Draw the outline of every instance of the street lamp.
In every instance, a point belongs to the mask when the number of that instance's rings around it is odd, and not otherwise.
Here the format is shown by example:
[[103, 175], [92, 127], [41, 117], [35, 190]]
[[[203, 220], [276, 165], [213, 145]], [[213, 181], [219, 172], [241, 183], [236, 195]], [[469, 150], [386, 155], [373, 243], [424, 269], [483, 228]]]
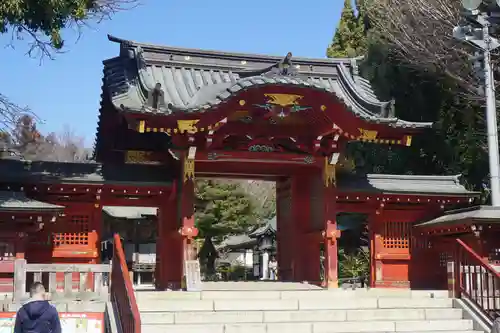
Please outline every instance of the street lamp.
[[500, 12], [500, 0], [461, 0], [462, 5], [466, 12], [464, 15], [467, 21], [462, 25], [457, 26], [453, 30], [453, 37], [458, 40], [468, 43], [479, 51], [477, 55], [470, 59], [475, 62], [475, 67], [481, 69], [480, 78], [484, 84], [484, 90], [486, 102], [486, 116], [489, 157], [491, 196], [492, 206], [500, 206], [500, 165], [496, 107], [495, 85], [491, 60], [491, 52], [500, 46], [499, 40], [490, 35], [490, 29], [491, 25], [498, 22], [498, 15], [493, 14]]

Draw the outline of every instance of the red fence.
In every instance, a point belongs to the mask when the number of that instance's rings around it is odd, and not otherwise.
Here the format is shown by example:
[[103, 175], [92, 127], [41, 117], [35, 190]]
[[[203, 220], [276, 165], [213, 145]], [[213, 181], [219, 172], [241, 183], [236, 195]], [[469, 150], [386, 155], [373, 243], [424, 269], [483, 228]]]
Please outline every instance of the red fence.
[[111, 299], [118, 315], [117, 319], [121, 325], [123, 333], [141, 333], [141, 322], [137, 304], [132, 283], [127, 266], [121, 240], [118, 234], [114, 234], [114, 249], [113, 262], [111, 276]]
[[475, 253], [470, 247], [461, 240], [457, 238], [457, 251], [455, 252], [454, 267], [455, 293], [457, 297], [465, 297], [478, 307], [484, 314], [493, 320], [500, 316], [500, 274], [488, 264], [488, 262]]

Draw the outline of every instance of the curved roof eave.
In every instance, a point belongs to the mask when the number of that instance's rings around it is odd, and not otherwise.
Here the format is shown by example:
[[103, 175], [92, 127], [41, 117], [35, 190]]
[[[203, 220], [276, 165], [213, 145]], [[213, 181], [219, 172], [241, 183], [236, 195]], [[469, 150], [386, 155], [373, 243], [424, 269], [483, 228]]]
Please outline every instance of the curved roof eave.
[[309, 82], [298, 77], [272, 77], [259, 76], [242, 79], [238, 81], [228, 88], [210, 95], [205, 96], [205, 101], [199, 96], [200, 104], [186, 107], [175, 106], [171, 104], [167, 105], [155, 110], [146, 106], [147, 102], [142, 96], [140, 89], [137, 85], [129, 85], [129, 91], [112, 99], [114, 105], [120, 110], [141, 113], [146, 113], [163, 114], [167, 115], [178, 112], [189, 113], [206, 112], [229, 101], [234, 94], [255, 87], [260, 87], [268, 85], [287, 85], [319, 90], [323, 92], [331, 94], [345, 104], [346, 107], [357, 117], [370, 123], [385, 124], [392, 127], [401, 128], [414, 128], [416, 129], [432, 127], [433, 122], [413, 122], [405, 121], [395, 117], [388, 118], [384, 118], [377, 116], [349, 98], [345, 98], [349, 93], [339, 84], [340, 90], [323, 86], [317, 83]]
[[[179, 112], [191, 113], [208, 111], [226, 102], [236, 93], [254, 87], [269, 85], [290, 85], [319, 90], [331, 94], [337, 98], [357, 117], [370, 123], [387, 125], [391, 127], [420, 129], [432, 127], [432, 122], [412, 122], [399, 119], [393, 116], [392, 101], [387, 102], [379, 101], [371, 89], [369, 82], [358, 76], [354, 59], [323, 59], [293, 58], [294, 64], [306, 65], [295, 75], [259, 75], [242, 78], [238, 73], [253, 71], [257, 73], [278, 63], [282, 57], [193, 49], [154, 45], [122, 39], [108, 35], [108, 40], [121, 44], [120, 56], [104, 61], [105, 69], [105, 80], [108, 84], [112, 102], [119, 110], [143, 113], [168, 114]], [[156, 109], [148, 108], [148, 96], [159, 82], [166, 98], [165, 103]], [[249, 70], [240, 70], [247, 61], [252, 63]], [[204, 75], [210, 75], [209, 83]], [[306, 67], [312, 69], [302, 70]]]

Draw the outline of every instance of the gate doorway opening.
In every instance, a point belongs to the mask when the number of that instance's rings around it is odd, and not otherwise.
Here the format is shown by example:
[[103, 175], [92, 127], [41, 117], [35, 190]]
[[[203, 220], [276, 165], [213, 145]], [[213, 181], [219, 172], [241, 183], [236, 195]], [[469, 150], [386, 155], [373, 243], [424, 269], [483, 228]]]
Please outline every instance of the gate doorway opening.
[[122, 239], [125, 256], [133, 284], [138, 288], [145, 287], [154, 287], [154, 282], [156, 263], [156, 245], [158, 233], [157, 207], [121, 206], [103, 206], [102, 211], [102, 215], [103, 235], [101, 243], [101, 263], [108, 263], [112, 260], [113, 254], [113, 234], [118, 233]]
[[337, 213], [337, 224], [341, 234], [339, 239], [338, 262], [339, 285], [343, 287], [365, 287], [369, 280], [371, 272], [371, 257], [370, 240], [368, 219], [368, 215], [364, 214], [349, 212]]
[[277, 250], [276, 237], [277, 228], [276, 205], [276, 183], [272, 181], [231, 179], [222, 179], [210, 178], [196, 180], [195, 224], [199, 232], [196, 240], [197, 256], [200, 261], [202, 279], [206, 281], [248, 281], [277, 279], [277, 263], [275, 259]]

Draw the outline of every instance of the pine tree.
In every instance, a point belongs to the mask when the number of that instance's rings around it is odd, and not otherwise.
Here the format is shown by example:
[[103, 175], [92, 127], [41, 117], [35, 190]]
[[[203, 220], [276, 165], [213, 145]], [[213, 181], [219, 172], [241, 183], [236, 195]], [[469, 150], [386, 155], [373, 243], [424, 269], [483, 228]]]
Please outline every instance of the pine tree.
[[[358, 14], [357, 16], [352, 4], [352, 0], [345, 0], [344, 7], [341, 14], [340, 20], [334, 35], [332, 43], [327, 50], [327, 56], [331, 58], [336, 58], [355, 57], [364, 54], [366, 47], [365, 25], [363, 18], [363, 13], [358, 10]], [[357, 3], [360, 3], [362, 10], [364, 2], [358, 0]]]
[[258, 222], [254, 213], [254, 208], [252, 200], [237, 184], [213, 180], [201, 180], [197, 182], [196, 193], [196, 221], [201, 237], [209, 236], [215, 238], [217, 242], [225, 236], [233, 234], [240, 234], [246, 232]]
[[199, 238], [203, 240], [203, 245], [199, 253], [200, 260], [205, 268], [205, 272], [209, 275], [215, 273], [215, 260], [217, 256], [214, 245], [220, 242], [225, 236], [245, 233], [256, 227], [259, 221], [256, 217], [252, 198], [236, 183], [227, 182], [212, 180], [198, 180], [196, 186], [196, 210], [195, 217], [196, 225], [199, 231]]

